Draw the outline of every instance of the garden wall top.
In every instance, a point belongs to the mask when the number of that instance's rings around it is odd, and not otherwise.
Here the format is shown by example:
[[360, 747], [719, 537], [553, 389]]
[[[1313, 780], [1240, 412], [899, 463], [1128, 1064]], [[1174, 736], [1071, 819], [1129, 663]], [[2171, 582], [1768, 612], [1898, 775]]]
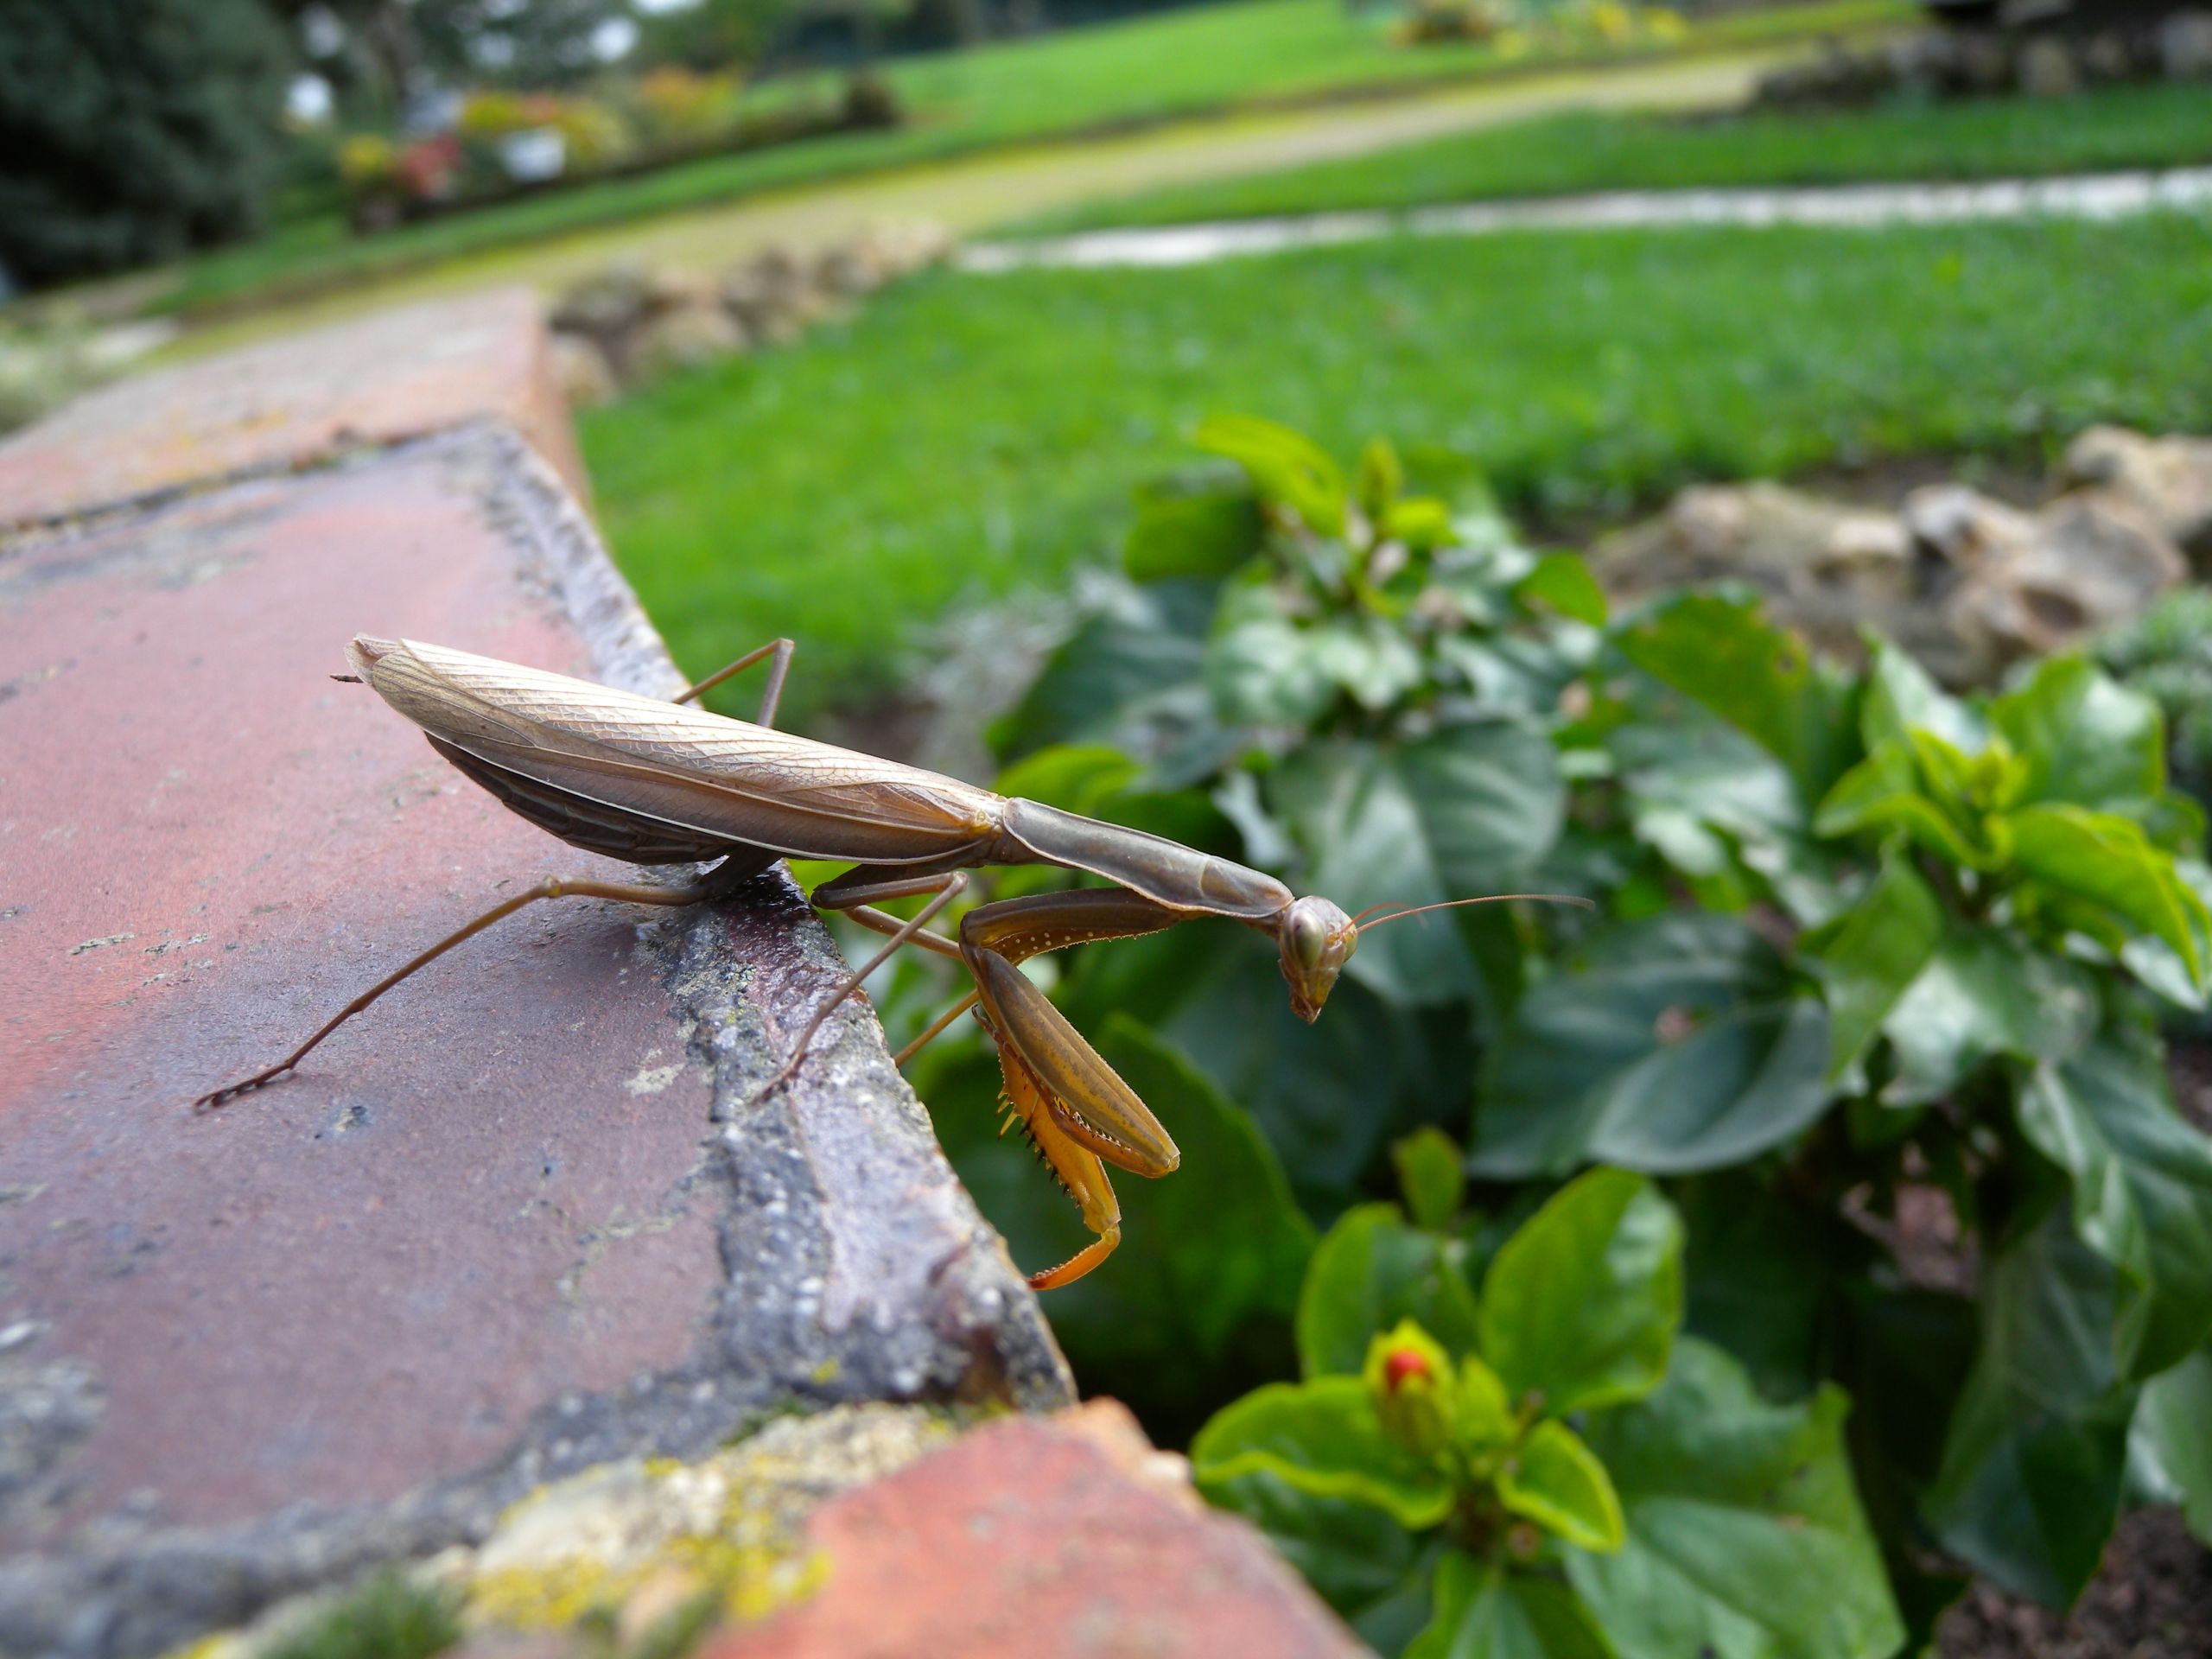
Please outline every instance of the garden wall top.
[[0, 529], [47, 522], [257, 472], [312, 465], [352, 448], [439, 431], [473, 418], [498, 419], [518, 431], [580, 499], [587, 495], [584, 475], [533, 294], [521, 288], [380, 313], [363, 321], [140, 375], [91, 394], [0, 446]]
[[614, 1455], [698, 1455], [767, 1408], [840, 1400], [1066, 1401], [1070, 1380], [1031, 1295], [950, 1170], [864, 1004], [848, 1005], [788, 1088], [753, 1098], [842, 962], [780, 869], [716, 907], [655, 911], [570, 900], [525, 912], [400, 988], [277, 1085], [196, 1116], [192, 1098], [272, 1060], [365, 985], [502, 894], [544, 875], [634, 874], [552, 842], [451, 770], [365, 688], [330, 683], [354, 632], [416, 637], [665, 696], [681, 681], [542, 446], [570, 455], [532, 309], [509, 296], [413, 313], [115, 388], [0, 450], [5, 517], [36, 526], [0, 535], [0, 773], [10, 792], [0, 848], [0, 1651], [102, 1656], [151, 1654], [301, 1588], [473, 1536], [536, 1484]]

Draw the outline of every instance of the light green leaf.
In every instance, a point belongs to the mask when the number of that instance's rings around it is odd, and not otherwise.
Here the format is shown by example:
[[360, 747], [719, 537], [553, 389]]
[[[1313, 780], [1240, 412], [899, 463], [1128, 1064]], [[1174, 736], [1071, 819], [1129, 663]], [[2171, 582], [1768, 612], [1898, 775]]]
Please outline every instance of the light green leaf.
[[2150, 1380], [2142, 1391], [2133, 1433], [2146, 1443], [2161, 1475], [2172, 1484], [2190, 1528], [2200, 1540], [2212, 1545], [2212, 1351], [2200, 1350], [2171, 1370]]
[[1497, 1480], [1498, 1496], [1508, 1510], [1535, 1522], [1567, 1543], [1604, 1554], [1620, 1548], [1624, 1538], [1624, 1525], [1619, 1501], [1604, 1467], [1580, 1438], [1559, 1421], [1538, 1422], [1502, 1470]]
[[2152, 801], [2165, 791], [2165, 760], [2163, 721], [2154, 702], [2118, 684], [2088, 661], [2076, 655], [2044, 660], [2024, 685], [1990, 705], [1990, 721], [2028, 765], [2020, 804], [2049, 801], [2114, 810]]
[[1236, 461], [1245, 468], [1262, 495], [1290, 509], [1310, 528], [1322, 536], [1342, 536], [1345, 528], [1346, 488], [1341, 474], [1331, 456], [1300, 434], [1273, 423], [1244, 416], [1217, 415], [1203, 419], [1192, 437], [1197, 447]]
[[2107, 1039], [2096, 1042], [2066, 1063], [2036, 1067], [2017, 1098], [2022, 1129], [2037, 1147], [2074, 1178], [2074, 1221], [2082, 1241], [2119, 1268], [2121, 1281], [2115, 1339], [2118, 1366], [2124, 1378], [2142, 1378], [2176, 1364], [2212, 1333], [2212, 1143], [2175, 1109], [2161, 1058]]
[[1303, 726], [1321, 717], [1338, 696], [1338, 682], [1314, 660], [1315, 633], [1295, 626], [1281, 610], [1273, 590], [1264, 583], [1238, 579], [1227, 583], [1221, 594], [1213, 634], [1205, 649], [1202, 675], [1218, 718], [1230, 724]]
[[2078, 1242], [2062, 1211], [1984, 1268], [1980, 1350], [1950, 1423], [1940, 1471], [1922, 1502], [1923, 1516], [1943, 1547], [2006, 1589], [2056, 1608], [2067, 1607], [2094, 1572], [2117, 1514], [2135, 1391], [2119, 1382], [2112, 1352], [2119, 1284], [2112, 1267]]
[[1362, 617], [1343, 621], [1326, 621], [1303, 631], [1302, 656], [1311, 671], [1343, 689], [1362, 708], [1376, 714], [1387, 710], [1423, 682], [1424, 670], [1419, 655], [1403, 632], [1379, 617]]
[[[1265, 779], [1270, 807], [1288, 827], [1310, 862], [1305, 890], [1325, 893], [1351, 912], [1386, 901], [1414, 906], [1514, 890], [1554, 845], [1564, 817], [1566, 793], [1553, 745], [1535, 725], [1514, 721], [1448, 725], [1410, 743], [1322, 741], [1301, 748]], [[1456, 1000], [1471, 995], [1477, 981], [1452, 917], [1437, 914], [1364, 934], [1346, 972], [1382, 996], [1412, 1007]]]
[[1978, 753], [1986, 742], [1987, 732], [1981, 717], [1967, 704], [1942, 691], [1913, 658], [1886, 641], [1879, 641], [1871, 652], [1860, 719], [1861, 739], [1870, 753], [1891, 741], [1903, 742], [1912, 730], [1928, 730], [1967, 755]]
[[2014, 861], [2020, 871], [2050, 889], [2088, 900], [2170, 946], [2185, 965], [2194, 984], [2206, 983], [2208, 935], [2212, 935], [2212, 918], [2204, 902], [2177, 874], [2172, 856], [2152, 845], [2139, 825], [2127, 819], [2071, 805], [2043, 804], [2025, 808], [2009, 816]]
[[1376, 1204], [1354, 1207], [1338, 1220], [1314, 1250], [1300, 1297], [1296, 1325], [1301, 1373], [1309, 1379], [1329, 1374], [1359, 1374], [1372, 1337], [1410, 1318], [1454, 1355], [1469, 1352], [1477, 1340], [1475, 1298], [1455, 1259], [1463, 1247], [1434, 1234], [1410, 1229], [1394, 1205]]
[[1993, 868], [1993, 855], [1980, 845], [1974, 828], [1957, 820], [1928, 793], [1910, 734], [1905, 739], [1884, 742], [1845, 774], [1819, 804], [1812, 821], [1815, 832], [1824, 838], [1902, 829], [1915, 842], [1949, 862], [1978, 870]]
[[1843, 1441], [1846, 1399], [1831, 1387], [1801, 1405], [1773, 1406], [1758, 1398], [1739, 1369], [1719, 1351], [1688, 1338], [1679, 1343], [1666, 1384], [1643, 1402], [1603, 1415], [1590, 1430], [1591, 1446], [1611, 1474], [1625, 1512], [1626, 1541], [1617, 1554], [1567, 1551], [1567, 1577], [1624, 1659], [1888, 1659], [1905, 1639], [1878, 1548], [1858, 1501]]
[[1556, 553], [1541, 556], [1532, 571], [1514, 588], [1515, 597], [1524, 606], [1542, 605], [1566, 617], [1597, 627], [1604, 627], [1609, 610], [1606, 597], [1586, 561], [1577, 554]]
[[1470, 1352], [1460, 1363], [1454, 1423], [1458, 1442], [1465, 1447], [1499, 1448], [1510, 1444], [1520, 1433], [1521, 1426], [1503, 1380], [1479, 1356]]
[[1663, 602], [1625, 628], [1618, 639], [1624, 654], [1656, 679], [1701, 704], [1760, 744], [1789, 770], [1805, 801], [1820, 801], [1850, 764], [1857, 748], [1856, 711], [1852, 689], [1841, 677], [1813, 659], [1800, 638], [1766, 621], [1757, 601], [1690, 593]]
[[1098, 816], [1104, 803], [1133, 784], [1140, 771], [1135, 762], [1120, 750], [1109, 746], [1062, 744], [1036, 750], [1002, 771], [994, 785], [998, 793], [1030, 799], [1090, 816]]
[[1826, 1006], [1794, 988], [1780, 957], [1741, 920], [1722, 915], [1672, 913], [1605, 929], [1583, 940], [1561, 970], [1523, 995], [1508, 1027], [1489, 1051], [1472, 1126], [1470, 1167], [1475, 1174], [1504, 1179], [1566, 1172], [1598, 1160], [1654, 1173], [1680, 1173], [1732, 1165], [1792, 1138], [1827, 1109], [1831, 1045]]
[[1976, 1066], [2000, 1055], [2025, 1060], [2063, 1059], [2089, 1039], [2101, 1015], [2095, 989], [2086, 969], [2037, 949], [2013, 933], [1994, 928], [1960, 924], [1950, 928], [1923, 971], [1903, 993], [1882, 1026], [1897, 1061], [1897, 1072], [1882, 1093], [1886, 1103], [1904, 1107], [1929, 1103], [1950, 1093]]
[[1616, 1659], [1615, 1650], [1568, 1587], [1549, 1578], [1516, 1573], [1455, 1550], [1446, 1554], [1437, 1568], [1432, 1621], [1405, 1649], [1404, 1659]]
[[1907, 988], [1919, 976], [1942, 938], [1945, 918], [1939, 900], [1900, 849], [1893, 848], [1885, 856], [1878, 878], [1864, 897], [1840, 918], [1800, 940], [1800, 953], [1823, 983], [1831, 1017], [1831, 1077], [1840, 1074], [1858, 1058]]
[[1365, 1503], [1383, 1510], [1408, 1529], [1420, 1529], [1438, 1524], [1451, 1510], [1453, 1489], [1440, 1466], [1412, 1454], [1385, 1433], [1360, 1378], [1328, 1376], [1300, 1384], [1274, 1383], [1236, 1400], [1210, 1420], [1191, 1444], [1193, 1478], [1207, 1487], [1253, 1471], [1267, 1471], [1303, 1492]]
[[1639, 1397], [1659, 1385], [1681, 1315], [1681, 1224], [1672, 1207], [1647, 1180], [1619, 1170], [1596, 1170], [1581, 1176], [1557, 1192], [1498, 1249], [1484, 1278], [1479, 1308], [1480, 1350], [1516, 1402], [1533, 1395], [1549, 1417]]
[[1417, 1226], [1434, 1232], [1448, 1228], [1464, 1200], [1466, 1183], [1463, 1155], [1457, 1143], [1440, 1128], [1426, 1124], [1414, 1133], [1393, 1143], [1390, 1154], [1408, 1212]]

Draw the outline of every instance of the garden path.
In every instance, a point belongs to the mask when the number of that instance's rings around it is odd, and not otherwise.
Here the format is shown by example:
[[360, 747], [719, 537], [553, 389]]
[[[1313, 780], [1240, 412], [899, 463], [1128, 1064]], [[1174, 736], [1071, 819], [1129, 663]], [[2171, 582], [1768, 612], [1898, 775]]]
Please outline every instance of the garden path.
[[1122, 136], [1033, 146], [752, 196], [707, 209], [670, 214], [455, 260], [315, 299], [275, 306], [194, 329], [170, 348], [170, 355], [201, 353], [407, 301], [520, 282], [548, 293], [620, 258], [700, 270], [724, 267], [774, 244], [821, 245], [881, 220], [929, 219], [962, 236], [1050, 210], [1154, 188], [1307, 165], [1571, 109], [1680, 110], [1720, 107], [1742, 100], [1760, 74], [1799, 48], [1455, 86], [1372, 101], [1182, 121]]
[[1471, 236], [1516, 230], [1601, 230], [1669, 226], [1806, 225], [1857, 227], [2044, 217], [2105, 219], [2152, 212], [2201, 209], [2212, 204], [2212, 167], [1976, 182], [1621, 191], [1516, 201], [1449, 204], [1410, 210], [1340, 212], [1094, 232], [1058, 238], [971, 244], [957, 257], [961, 269], [989, 274], [1030, 267], [1164, 267], [1370, 239], [1402, 232], [1426, 236]]

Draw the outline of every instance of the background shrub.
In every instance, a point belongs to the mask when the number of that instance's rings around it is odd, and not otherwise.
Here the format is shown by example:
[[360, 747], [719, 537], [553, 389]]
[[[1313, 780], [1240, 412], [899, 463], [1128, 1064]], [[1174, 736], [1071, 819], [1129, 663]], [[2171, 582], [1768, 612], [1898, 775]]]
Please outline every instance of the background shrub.
[[284, 164], [280, 119], [289, 67], [289, 46], [266, 9], [251, 0], [0, 0], [0, 259], [17, 282], [35, 285], [174, 257], [190, 248], [238, 237], [257, 228]]

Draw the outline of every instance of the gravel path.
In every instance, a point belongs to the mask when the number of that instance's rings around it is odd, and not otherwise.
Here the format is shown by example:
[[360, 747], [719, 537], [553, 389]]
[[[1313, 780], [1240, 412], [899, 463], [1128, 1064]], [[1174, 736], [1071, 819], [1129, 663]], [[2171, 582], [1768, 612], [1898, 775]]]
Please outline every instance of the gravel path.
[[2048, 217], [2106, 219], [2162, 210], [2202, 210], [2212, 203], [2212, 167], [1965, 183], [1907, 183], [1815, 188], [1624, 191], [1560, 198], [1446, 205], [1402, 211], [1362, 211], [1086, 232], [1061, 238], [971, 244], [959, 256], [961, 268], [986, 274], [1032, 267], [1167, 267], [1370, 239], [1402, 233], [1426, 236], [1474, 236], [1519, 230], [1592, 231], [1636, 227], [1799, 225], [1859, 227]]

